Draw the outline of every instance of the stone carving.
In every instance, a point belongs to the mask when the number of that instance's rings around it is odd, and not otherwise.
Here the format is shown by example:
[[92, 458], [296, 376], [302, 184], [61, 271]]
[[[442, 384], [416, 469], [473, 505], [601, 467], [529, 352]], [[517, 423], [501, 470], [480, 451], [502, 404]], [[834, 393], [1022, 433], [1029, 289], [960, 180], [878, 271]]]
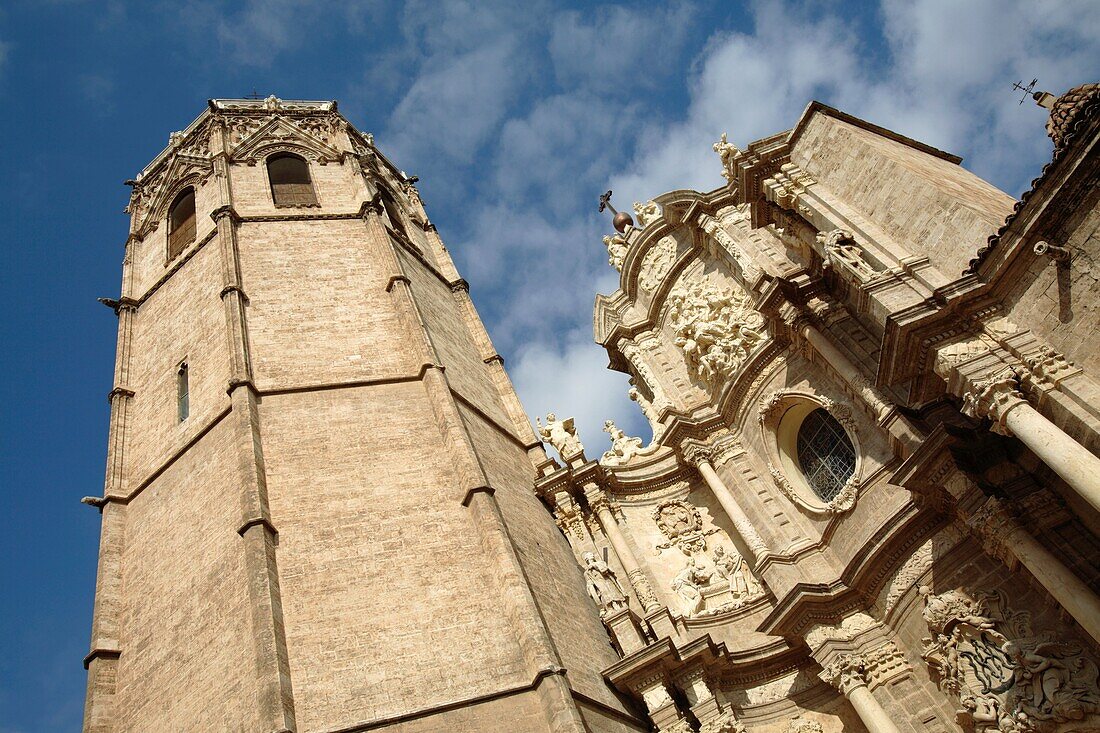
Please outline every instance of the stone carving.
[[819, 233], [816, 240], [823, 246], [827, 264], [834, 267], [838, 267], [848, 270], [861, 282], [866, 282], [878, 274], [877, 270], [867, 262], [861, 249], [855, 242], [853, 234], [848, 230], [838, 228], [828, 232]]
[[627, 597], [614, 572], [592, 552], [585, 552], [583, 556], [587, 592], [599, 608], [601, 617], [625, 608], [627, 603]]
[[646, 290], [653, 291], [671, 269], [675, 261], [677, 248], [675, 239], [667, 235], [651, 246], [644, 256], [639, 271], [639, 283]]
[[964, 728], [980, 733], [984, 731], [1038, 732], [1051, 731], [1063, 723], [1082, 720], [1100, 710], [1100, 690], [1097, 685], [1100, 673], [1095, 662], [1084, 656], [1082, 647], [1076, 642], [1032, 635], [1028, 612], [1011, 613], [1000, 591], [973, 597], [958, 589], [935, 595], [925, 586], [919, 590], [925, 598], [924, 618], [933, 637], [925, 639], [922, 657], [933, 671], [941, 689], [959, 701], [956, 719]]
[[744, 725], [735, 719], [732, 712], [726, 711], [717, 718], [700, 724], [699, 733], [745, 733], [746, 729]]
[[833, 658], [824, 668], [820, 675], [821, 679], [835, 688], [847, 697], [856, 688], [867, 685], [866, 661], [860, 654], [842, 653]]
[[643, 203], [634, 201], [633, 208], [640, 227], [643, 228], [660, 218], [662, 214], [660, 206], [652, 200]]
[[732, 598], [733, 608], [739, 608], [749, 601], [759, 597], [764, 593], [762, 586], [752, 573], [743, 557], [736, 551], [728, 551], [721, 544], [714, 549], [713, 560], [718, 575], [728, 582]]
[[704, 279], [685, 279], [670, 293], [667, 319], [675, 335], [675, 343], [683, 352], [695, 376], [708, 385], [714, 387], [731, 377], [765, 336], [763, 315], [754, 309], [749, 294], [721, 288]]
[[627, 436], [623, 430], [617, 427], [613, 420], [606, 420], [603, 430], [610, 435], [612, 443], [612, 449], [603, 454], [599, 462], [605, 465], [615, 466], [627, 463], [636, 455], [643, 450], [641, 438]]
[[671, 402], [662, 390], [661, 385], [653, 371], [641, 353], [642, 349], [638, 344], [630, 341], [620, 341], [620, 350], [634, 368], [635, 375], [648, 387], [653, 398], [651, 404], [655, 414], [671, 406]]
[[687, 555], [706, 550], [706, 536], [717, 532], [717, 529], [704, 530], [701, 516], [698, 508], [685, 501], [675, 500], [661, 503], [653, 510], [653, 518], [658, 527], [669, 541], [656, 546], [658, 554], [664, 549], [675, 546]]
[[621, 272], [625, 257], [629, 248], [628, 244], [622, 233], [610, 236], [604, 235], [603, 241], [608, 251], [609, 257], [607, 262], [617, 270]]
[[737, 695], [734, 701], [736, 705], [760, 705], [791, 697], [818, 684], [818, 679], [809, 672], [796, 672], [791, 674], [773, 679], [756, 686], [744, 690], [743, 697]]
[[1051, 347], [1044, 344], [1033, 354], [1027, 356], [1024, 360], [1030, 371], [1032, 379], [1052, 387], [1056, 387], [1060, 381], [1067, 377], [1082, 372], [1073, 363]]
[[661, 422], [658, 411], [655, 405], [648, 399], [647, 399], [637, 387], [633, 385], [633, 379], [631, 379], [632, 385], [628, 391], [628, 398], [637, 403], [643, 414], [647, 419], [651, 427], [654, 441], [657, 441], [666, 428]]
[[662, 684], [658, 684], [643, 690], [642, 695], [647, 710], [651, 713], [665, 706], [674, 703], [668, 692], [666, 687]]
[[814, 624], [804, 635], [805, 641], [810, 648], [815, 650], [826, 641], [850, 641], [864, 632], [880, 625], [877, 621], [867, 614], [862, 612], [857, 612], [844, 617], [839, 624], [835, 625]]
[[719, 155], [722, 166], [722, 177], [732, 184], [735, 177], [735, 163], [736, 157], [742, 152], [733, 144], [728, 142], [727, 133], [722, 133], [719, 141], [714, 143], [712, 147], [715, 153]]
[[815, 720], [795, 717], [789, 723], [784, 733], [824, 733], [821, 723]]
[[635, 569], [627, 572], [627, 577], [636, 594], [639, 601], [647, 612], [658, 607], [660, 604], [647, 578], [642, 570]]
[[979, 419], [987, 417], [992, 420], [991, 430], [1002, 435], [1010, 435], [1009, 431], [1003, 420], [1008, 408], [1024, 400], [1024, 395], [1019, 391], [1020, 379], [1016, 369], [1010, 367], [988, 378], [973, 382], [970, 388], [963, 396], [961, 411], [965, 415]]
[[695, 558], [689, 555], [683, 569], [671, 580], [671, 589], [681, 598], [681, 615], [689, 618], [699, 614], [703, 609], [704, 601], [701, 588], [709, 584], [712, 575], [711, 571], [697, 564]]
[[563, 420], [558, 420], [553, 412], [547, 414], [545, 427], [540, 419], [536, 417], [538, 432], [543, 441], [550, 443], [559, 453], [563, 460], [568, 461], [583, 453], [583, 446], [576, 432], [573, 418], [567, 418]]
[[932, 568], [933, 562], [944, 556], [957, 545], [962, 538], [961, 530], [950, 524], [933, 538], [926, 541], [906, 560], [885, 586], [880, 594], [879, 606], [883, 614], [887, 614], [895, 606], [902, 596], [907, 591]]

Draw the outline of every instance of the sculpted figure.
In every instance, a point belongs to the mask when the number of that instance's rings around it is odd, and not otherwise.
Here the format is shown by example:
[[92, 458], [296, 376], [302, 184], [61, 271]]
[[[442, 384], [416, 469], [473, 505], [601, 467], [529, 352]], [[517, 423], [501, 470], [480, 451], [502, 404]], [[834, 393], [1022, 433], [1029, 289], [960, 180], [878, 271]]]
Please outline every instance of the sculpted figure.
[[718, 575], [728, 581], [735, 608], [741, 606], [748, 600], [760, 594], [761, 588], [741, 555], [735, 551], [728, 552], [720, 545], [715, 548], [713, 559]]
[[610, 435], [612, 442], [612, 449], [603, 454], [601, 461], [610, 465], [619, 465], [627, 462], [643, 449], [641, 438], [627, 436], [624, 431], [617, 427], [613, 420], [606, 420], [604, 430]]
[[583, 447], [575, 429], [573, 418], [569, 418], [559, 421], [553, 412], [547, 414], [545, 427], [540, 419], [536, 418], [538, 433], [543, 440], [551, 444], [559, 453], [564, 460], [569, 460], [573, 457], [583, 452]]
[[605, 612], [617, 610], [625, 606], [627, 602], [627, 597], [614, 572], [592, 552], [585, 552], [583, 557], [587, 590], [590, 596], [600, 609], [602, 616]]
[[722, 175], [728, 181], [732, 180], [733, 176], [733, 163], [735, 156], [741, 152], [736, 146], [728, 142], [727, 133], [722, 133], [720, 140], [713, 144], [712, 148], [720, 157], [723, 170]]
[[622, 271], [623, 262], [628, 249], [628, 245], [624, 236], [620, 234], [610, 236], [603, 236], [603, 242], [608, 249], [609, 257], [609, 263], [618, 271]]
[[686, 617], [690, 617], [699, 613], [703, 607], [703, 598], [700, 588], [706, 585], [711, 577], [711, 573], [697, 564], [694, 558], [689, 556], [686, 565], [674, 578], [671, 583], [671, 588], [681, 599], [681, 613]]
[[644, 227], [661, 217], [661, 211], [659, 205], [652, 200], [645, 203], [638, 202], [634, 202], [633, 209], [638, 220], [640, 227]]
[[832, 264], [841, 263], [854, 273], [862, 281], [868, 280], [876, 274], [876, 270], [865, 260], [863, 253], [859, 246], [855, 244], [854, 238], [851, 232], [843, 229], [836, 229], [826, 233], [818, 234], [817, 238], [824, 246]]

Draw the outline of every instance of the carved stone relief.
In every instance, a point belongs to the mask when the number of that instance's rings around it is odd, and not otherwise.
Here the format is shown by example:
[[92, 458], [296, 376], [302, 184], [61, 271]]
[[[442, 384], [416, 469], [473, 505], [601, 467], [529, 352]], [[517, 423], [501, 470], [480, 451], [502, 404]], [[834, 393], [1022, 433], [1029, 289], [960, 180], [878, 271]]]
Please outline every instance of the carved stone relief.
[[942, 690], [960, 703], [955, 718], [966, 730], [981, 731], [1043, 732], [1058, 729], [1060, 724], [1082, 720], [1100, 711], [1100, 690], [1097, 685], [1100, 673], [1095, 662], [1086, 656], [1081, 645], [1071, 640], [1057, 640], [1050, 635], [1033, 635], [1029, 612], [1011, 612], [1002, 593], [979, 593], [974, 597], [959, 589], [933, 595], [927, 587], [921, 587], [926, 603], [923, 616], [933, 636], [924, 640], [923, 656]]
[[675, 263], [677, 246], [674, 237], [666, 236], [657, 241], [646, 253], [643, 258], [639, 270], [639, 283], [645, 290], [654, 291]]
[[668, 297], [667, 321], [674, 334], [675, 343], [684, 354], [692, 373], [706, 385], [716, 389], [734, 374], [766, 336], [764, 316], [752, 307], [752, 301], [747, 293], [727, 287], [723, 288], [704, 279], [687, 278], [676, 285]]
[[606, 420], [603, 430], [611, 436], [612, 448], [604, 453], [600, 460], [601, 465], [616, 466], [625, 464], [644, 450], [641, 438], [627, 436], [623, 430], [617, 427], [613, 420]]

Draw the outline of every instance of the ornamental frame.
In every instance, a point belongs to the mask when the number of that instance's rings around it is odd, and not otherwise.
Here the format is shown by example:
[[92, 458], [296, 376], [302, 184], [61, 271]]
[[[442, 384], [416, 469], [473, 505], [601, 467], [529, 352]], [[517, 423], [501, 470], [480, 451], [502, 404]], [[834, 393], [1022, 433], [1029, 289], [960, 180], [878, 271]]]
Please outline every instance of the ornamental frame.
[[[759, 422], [769, 471], [777, 487], [795, 504], [808, 512], [819, 515], [832, 515], [846, 513], [854, 507], [859, 496], [864, 469], [863, 454], [852, 409], [847, 403], [839, 402], [807, 390], [785, 389], [772, 392], [760, 401]], [[855, 464], [852, 475], [837, 494], [827, 502], [818, 497], [805, 479], [794, 448], [802, 419], [816, 408], [823, 408], [841, 424], [855, 451]], [[792, 421], [784, 421], [794, 407], [801, 407], [802, 418]]]

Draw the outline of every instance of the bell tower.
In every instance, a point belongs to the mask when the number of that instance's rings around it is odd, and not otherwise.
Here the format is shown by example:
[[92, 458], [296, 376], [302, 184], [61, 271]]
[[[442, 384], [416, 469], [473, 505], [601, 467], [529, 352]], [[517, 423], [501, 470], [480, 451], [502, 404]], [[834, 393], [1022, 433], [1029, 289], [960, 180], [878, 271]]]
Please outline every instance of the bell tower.
[[563, 731], [648, 729], [603, 680], [601, 671], [617, 660], [569, 545], [531, 488], [545, 456], [460, 277], [408, 177], [338, 113], [336, 103], [268, 100], [216, 100], [134, 179], [120, 299], [112, 301], [119, 323], [104, 496], [91, 501], [103, 514], [84, 726], [85, 731], [339, 731], [396, 730]]

